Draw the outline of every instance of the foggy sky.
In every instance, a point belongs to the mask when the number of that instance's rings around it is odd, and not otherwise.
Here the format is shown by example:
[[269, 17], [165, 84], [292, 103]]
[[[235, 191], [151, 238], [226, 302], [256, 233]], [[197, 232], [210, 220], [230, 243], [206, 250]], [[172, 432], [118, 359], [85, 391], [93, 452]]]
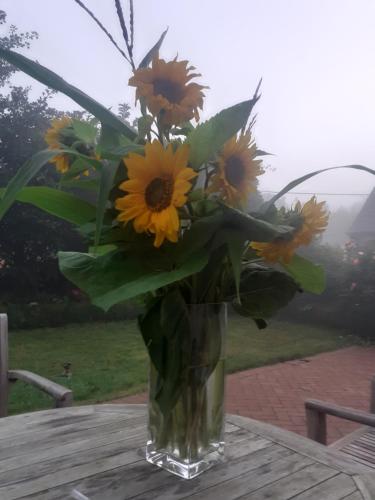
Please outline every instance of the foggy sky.
[[[338, 165], [360, 163], [375, 168], [375, 2], [370, 0], [190, 0], [135, 0], [135, 58], [138, 63], [168, 25], [170, 27], [160, 55], [168, 60], [178, 54], [179, 58], [188, 59], [202, 74], [200, 82], [211, 87], [206, 92], [205, 108], [202, 117], [206, 118], [223, 108], [249, 98], [253, 93], [259, 79], [263, 76], [262, 97], [257, 107], [258, 119], [254, 131], [259, 148], [276, 154], [266, 159], [269, 170], [261, 179], [260, 190], [278, 190], [291, 180], [312, 170]], [[73, 0], [0, 0], [0, 9], [7, 11], [9, 24], [13, 23], [23, 30], [37, 30], [41, 36], [25, 54], [53, 70], [107, 106], [115, 107], [120, 102], [134, 103], [134, 89], [126, 87], [131, 69], [103, 34]], [[365, 173], [344, 170], [321, 175], [299, 186], [298, 191], [311, 192], [368, 193], [375, 185], [375, 178]], [[86, 4], [93, 10], [121, 43], [121, 36], [112, 0], [85, 0]], [[331, 207], [361, 202], [362, 197], [318, 196], [329, 201]], [[59, 109], [78, 109], [77, 104], [60, 94], [52, 102]], [[33, 85], [33, 95], [37, 95], [43, 87], [24, 76], [17, 76], [17, 83]], [[291, 203], [297, 196], [291, 195], [286, 200]]]

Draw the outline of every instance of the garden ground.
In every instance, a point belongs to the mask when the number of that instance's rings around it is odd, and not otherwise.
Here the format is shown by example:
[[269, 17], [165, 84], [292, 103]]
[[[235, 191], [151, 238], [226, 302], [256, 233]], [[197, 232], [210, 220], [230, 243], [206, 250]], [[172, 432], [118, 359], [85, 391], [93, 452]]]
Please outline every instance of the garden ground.
[[[10, 368], [28, 369], [72, 388], [76, 403], [99, 402], [109, 400], [144, 391], [147, 383], [147, 355], [135, 321], [99, 323], [81, 325], [69, 325], [65, 327], [15, 331], [10, 333]], [[268, 329], [260, 331], [248, 320], [236, 316], [229, 319], [227, 350], [227, 367], [229, 372], [233, 372], [294, 359], [305, 358], [321, 352], [332, 351], [352, 344], [356, 339], [342, 335], [342, 331], [291, 323], [273, 321]], [[51, 403], [48, 397], [32, 388], [17, 381], [11, 392], [9, 408], [11, 414], [48, 407]], [[240, 400], [256, 401], [252, 387], [242, 388], [242, 383], [232, 385], [230, 376], [227, 394], [237, 393]], [[72, 375], [70, 379], [63, 376], [63, 364], [67, 362], [71, 363]], [[242, 408], [228, 410], [244, 414]], [[242, 374], [236, 376], [241, 380]]]

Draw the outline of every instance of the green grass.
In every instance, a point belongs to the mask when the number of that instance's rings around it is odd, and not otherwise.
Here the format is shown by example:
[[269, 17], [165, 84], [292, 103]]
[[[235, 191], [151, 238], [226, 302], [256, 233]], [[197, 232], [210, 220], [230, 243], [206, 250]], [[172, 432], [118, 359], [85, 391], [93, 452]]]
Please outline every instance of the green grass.
[[[73, 389], [75, 402], [102, 401], [145, 390], [147, 382], [147, 354], [141, 337], [134, 321], [69, 325], [65, 327], [15, 331], [10, 333], [10, 368], [28, 369]], [[321, 352], [337, 349], [349, 344], [353, 339], [341, 336], [341, 332], [337, 330], [283, 322], [273, 322], [268, 329], [260, 331], [249, 321], [240, 317], [232, 317], [229, 322], [227, 346], [227, 370], [231, 372], [311, 355]], [[49, 407], [52, 403], [47, 396], [33, 388], [17, 381], [12, 388], [9, 403], [9, 410], [11, 414]], [[62, 376], [64, 362], [72, 363], [72, 378], [68, 379]]]

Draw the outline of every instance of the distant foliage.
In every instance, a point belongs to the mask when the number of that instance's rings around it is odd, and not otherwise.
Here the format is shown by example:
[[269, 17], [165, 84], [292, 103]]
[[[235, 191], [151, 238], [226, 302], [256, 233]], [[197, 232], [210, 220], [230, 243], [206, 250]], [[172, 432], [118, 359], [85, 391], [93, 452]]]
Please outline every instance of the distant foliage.
[[[0, 223], [0, 300], [8, 302], [33, 301], [42, 294], [49, 294], [53, 297], [63, 295], [72, 288], [58, 270], [56, 255], [57, 249], [62, 247], [82, 249], [82, 238], [71, 227], [68, 223], [55, 218], [29, 205], [16, 204]], [[45, 147], [44, 135], [52, 119], [62, 114], [48, 104], [53, 93], [46, 89], [38, 99], [30, 99], [30, 88], [11, 85], [11, 77], [18, 70], [0, 59], [0, 187], [4, 187], [14, 175], [18, 169], [32, 154]], [[20, 33], [15, 26], [10, 26], [8, 34], [0, 38], [0, 46], [10, 48], [28, 48], [32, 40], [38, 37], [36, 32]], [[53, 167], [46, 166], [33, 181], [34, 185], [44, 185], [55, 186], [58, 178]], [[6, 14], [0, 10], [0, 25], [6, 22]]]
[[303, 255], [315, 262], [324, 266], [326, 272], [327, 286], [322, 295], [313, 295], [301, 294], [294, 302], [294, 308], [288, 307], [282, 315], [290, 319], [311, 323], [338, 327], [344, 332], [367, 339], [375, 340], [375, 241], [362, 247], [351, 240], [343, 248], [327, 245], [315, 244], [304, 251]]

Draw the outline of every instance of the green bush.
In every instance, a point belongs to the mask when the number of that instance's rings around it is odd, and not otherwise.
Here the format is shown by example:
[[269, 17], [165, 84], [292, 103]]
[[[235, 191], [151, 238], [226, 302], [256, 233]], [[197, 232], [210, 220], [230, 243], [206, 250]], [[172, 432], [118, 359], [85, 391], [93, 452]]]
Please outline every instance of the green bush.
[[67, 302], [43, 303], [38, 302], [11, 304], [0, 304], [0, 312], [4, 312], [8, 314], [9, 326], [12, 329], [27, 329], [43, 327], [53, 327], [62, 326], [71, 323], [84, 323], [100, 321], [118, 321], [128, 319], [134, 319], [139, 314], [141, 307], [136, 303], [126, 303], [117, 305], [113, 307], [106, 313], [87, 302]]
[[325, 327], [332, 327], [339, 328], [345, 333], [373, 341], [375, 341], [375, 245], [370, 243], [360, 246], [353, 242], [349, 242], [344, 250], [327, 246], [314, 246], [306, 251], [306, 255], [315, 262], [323, 265], [326, 271], [327, 281], [326, 290], [320, 295], [301, 294], [278, 316], [282, 319]]

